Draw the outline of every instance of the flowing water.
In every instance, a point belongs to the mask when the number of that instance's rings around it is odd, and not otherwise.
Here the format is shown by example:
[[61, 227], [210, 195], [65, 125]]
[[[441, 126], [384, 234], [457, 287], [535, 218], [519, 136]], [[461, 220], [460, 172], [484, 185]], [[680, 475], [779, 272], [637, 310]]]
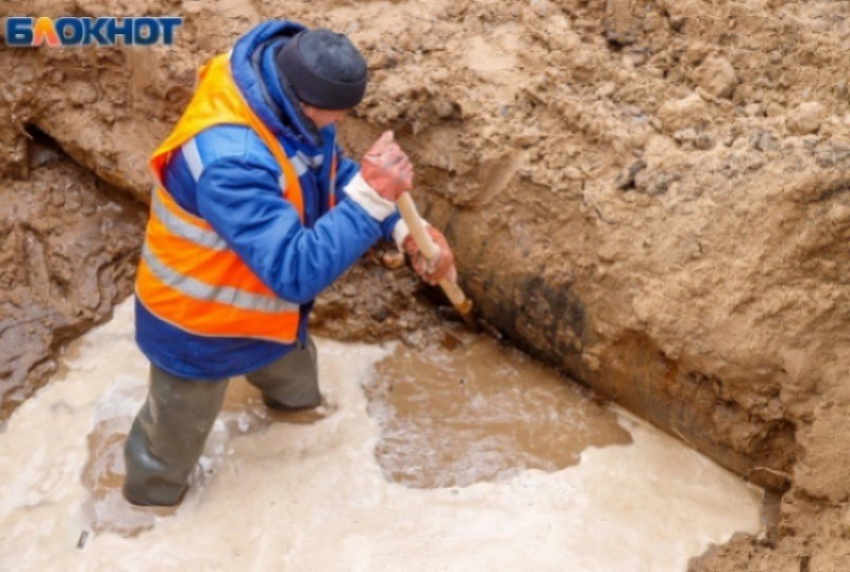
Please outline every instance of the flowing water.
[[128, 506], [120, 497], [123, 438], [146, 393], [147, 362], [133, 344], [131, 303], [123, 303], [111, 322], [86, 335], [67, 358], [65, 372], [13, 413], [0, 437], [0, 570], [460, 570], [683, 571], [689, 558], [738, 531], [758, 532], [761, 493], [673, 439], [617, 409], [605, 406], [519, 353], [459, 331], [447, 334], [446, 343], [421, 354], [393, 343], [385, 347], [318, 340], [322, 389], [329, 401], [317, 415], [273, 416], [266, 411], [255, 391], [241, 379], [234, 380], [183, 505], [175, 509], [145, 509]]

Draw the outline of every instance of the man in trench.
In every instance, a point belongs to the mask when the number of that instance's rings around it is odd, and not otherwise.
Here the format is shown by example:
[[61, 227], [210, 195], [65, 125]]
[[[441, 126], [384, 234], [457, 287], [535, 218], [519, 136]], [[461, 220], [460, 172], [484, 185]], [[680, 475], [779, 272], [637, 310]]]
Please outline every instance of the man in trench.
[[178, 124], [150, 159], [157, 179], [136, 286], [136, 341], [151, 363], [148, 397], [133, 423], [125, 448], [126, 474], [123, 491], [126, 500], [136, 505], [169, 506], [179, 504], [224, 398], [229, 377], [243, 375], [260, 390], [266, 407], [287, 411], [318, 407], [322, 400], [318, 382], [316, 348], [306, 330], [314, 298], [337, 279], [380, 239], [392, 240], [409, 255], [416, 273], [431, 285], [456, 275], [453, 256], [441, 232], [429, 227], [440, 254], [430, 261], [423, 260], [395, 206], [396, 199], [412, 186], [412, 164], [388, 131], [375, 142], [360, 165], [343, 155], [336, 142], [335, 124], [363, 99], [367, 83], [367, 62], [346, 36], [323, 29], [309, 30], [290, 21], [273, 21], [259, 25], [237, 40], [231, 53], [213, 58], [200, 71], [198, 88]]

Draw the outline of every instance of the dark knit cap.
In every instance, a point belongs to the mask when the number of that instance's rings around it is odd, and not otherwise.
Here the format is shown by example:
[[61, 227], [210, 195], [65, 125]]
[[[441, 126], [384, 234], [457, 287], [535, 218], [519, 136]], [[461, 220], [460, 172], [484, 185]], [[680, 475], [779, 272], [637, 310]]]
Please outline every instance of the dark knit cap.
[[276, 63], [300, 101], [318, 108], [339, 110], [352, 108], [361, 102], [365, 94], [368, 77], [367, 63], [362, 55], [345, 35], [336, 33], [326, 29], [321, 28], [302, 32], [289, 41], [276, 55]]

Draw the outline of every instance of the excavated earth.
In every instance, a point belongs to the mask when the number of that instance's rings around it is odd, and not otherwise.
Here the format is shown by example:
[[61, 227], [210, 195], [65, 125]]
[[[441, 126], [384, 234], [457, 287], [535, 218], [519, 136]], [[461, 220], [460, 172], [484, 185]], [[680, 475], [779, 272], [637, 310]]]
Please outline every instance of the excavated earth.
[[[138, 209], [121, 202], [115, 188], [146, 202], [151, 182], [145, 160], [179, 115], [193, 89], [196, 67], [258, 21], [280, 16], [349, 33], [369, 58], [373, 80], [366, 100], [343, 130], [348, 149], [357, 157], [382, 129], [393, 128], [418, 167], [415, 195], [428, 219], [444, 230], [456, 250], [462, 282], [484, 317], [519, 346], [665, 429], [732, 470], [769, 490], [778, 510], [766, 536], [739, 535], [692, 562], [692, 570], [850, 570], [850, 460], [850, 310], [850, 87], [850, 6], [845, 2], [631, 0], [351, 1], [32, 0], [26, 9], [34, 15], [180, 15], [186, 19], [174, 47], [0, 50], [0, 168], [4, 203], [29, 207], [3, 210], [2, 387], [20, 401], [50, 369], [50, 353], [70, 335], [106, 317], [113, 302], [127, 292], [141, 230]], [[418, 287], [407, 271], [392, 273], [377, 263], [378, 251], [321, 300], [316, 323], [338, 337], [374, 339], [403, 332], [413, 344], [436, 319], [434, 309], [408, 302]], [[54, 140], [78, 165], [34, 161], [33, 133]], [[77, 205], [104, 204], [95, 240], [88, 238], [93, 216]], [[80, 199], [57, 198], [55, 189], [76, 182]], [[19, 10], [0, 5], [0, 18]]]
[[111, 316], [112, 307], [130, 293], [144, 231], [145, 211], [140, 204], [73, 163], [54, 145], [37, 134], [30, 145], [28, 161], [22, 167], [30, 172], [23, 180], [4, 180], [0, 188], [0, 196], [3, 206], [0, 210], [0, 423], [10, 414], [13, 408], [27, 398], [57, 370], [57, 359], [64, 343]]

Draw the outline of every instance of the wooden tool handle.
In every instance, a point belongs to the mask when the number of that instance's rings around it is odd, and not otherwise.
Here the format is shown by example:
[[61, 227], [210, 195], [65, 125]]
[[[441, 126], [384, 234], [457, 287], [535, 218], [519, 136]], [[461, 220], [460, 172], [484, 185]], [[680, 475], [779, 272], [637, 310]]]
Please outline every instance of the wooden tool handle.
[[472, 303], [470, 299], [466, 297], [464, 293], [456, 283], [444, 278], [439, 283], [440, 286], [453, 305], [467, 321], [472, 312]]
[[[437, 256], [438, 250], [426, 228], [409, 193], [405, 192], [397, 199], [397, 204], [402, 217], [407, 225], [419, 249], [428, 261]], [[471, 312], [471, 302], [456, 283], [444, 278], [439, 284], [457, 310], [465, 316]]]
[[420, 216], [416, 207], [409, 193], [405, 191], [396, 202], [402, 217], [406, 223], [419, 249], [425, 258], [429, 261], [437, 255], [438, 250], [426, 228], [424, 222]]

